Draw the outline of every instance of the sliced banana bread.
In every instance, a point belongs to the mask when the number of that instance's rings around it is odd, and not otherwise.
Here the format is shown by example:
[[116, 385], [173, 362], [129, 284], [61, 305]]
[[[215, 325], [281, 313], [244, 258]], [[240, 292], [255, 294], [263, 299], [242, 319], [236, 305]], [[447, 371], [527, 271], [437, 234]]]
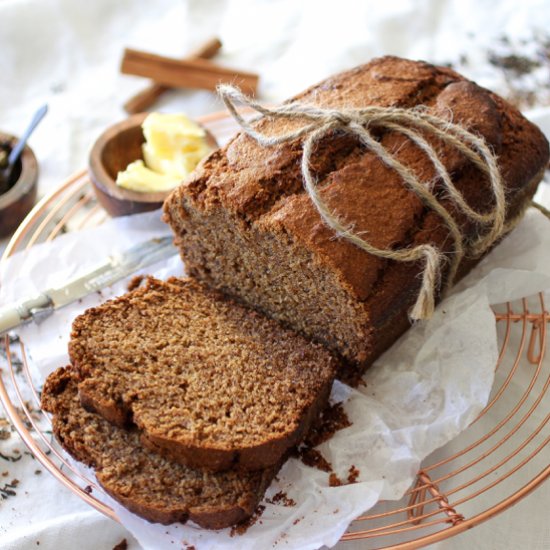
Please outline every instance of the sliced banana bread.
[[53, 431], [60, 444], [76, 459], [95, 469], [97, 479], [107, 493], [134, 513], [150, 521], [166, 524], [191, 520], [204, 528], [219, 529], [233, 525], [251, 516], [278, 469], [276, 468], [247, 473], [232, 471], [220, 473], [210, 473], [192, 469], [170, 461], [142, 447], [137, 431], [118, 428], [97, 415], [86, 411], [81, 405], [78, 395], [76, 382], [68, 368], [60, 368], [47, 378], [42, 394], [42, 407], [53, 415]]
[[[324, 224], [303, 187], [301, 171], [302, 138], [274, 146], [263, 146], [241, 131], [224, 147], [208, 157], [188, 180], [170, 195], [164, 205], [165, 219], [171, 226], [188, 273], [198, 278], [337, 351], [361, 372], [409, 326], [408, 313], [418, 297], [424, 262], [400, 263], [375, 257], [339, 237]], [[484, 138], [497, 155], [506, 190], [508, 220], [515, 218], [534, 193], [548, 161], [548, 144], [542, 133], [502, 98], [478, 86], [448, 68], [386, 56], [330, 78], [296, 96], [293, 100], [328, 108], [358, 108], [372, 105], [407, 108], [423, 105], [431, 115], [452, 116], [452, 121]], [[310, 161], [324, 200], [342, 220], [376, 247], [402, 249], [430, 242], [450, 258], [453, 253], [453, 238], [440, 217], [408, 190], [398, 174], [387, 167], [374, 153], [365, 149], [352, 135], [343, 131], [331, 134], [317, 144]], [[375, 127], [372, 135], [422, 181], [433, 185], [440, 202], [457, 221], [467, 242], [486, 230], [467, 219], [448, 197], [426, 153], [402, 134]], [[493, 201], [487, 178], [465, 157], [426, 134], [425, 138], [436, 147], [441, 159], [469, 206], [480, 212], [488, 211]], [[296, 120], [263, 117], [255, 128], [268, 136], [284, 135], [297, 128]], [[476, 260], [468, 257], [460, 265], [459, 276], [473, 266]], [[443, 272], [444, 282], [450, 261]]]
[[70, 358], [79, 376], [79, 392], [82, 404], [120, 427], [136, 424], [141, 432], [143, 444], [185, 465], [216, 471], [237, 467], [246, 470], [261, 469], [278, 464], [289, 448], [299, 443], [328, 400], [336, 368], [336, 361], [328, 351], [257, 313], [246, 308], [193, 280], [173, 278], [163, 282], [149, 278], [145, 285], [123, 296], [88, 310], [74, 320], [69, 349]]

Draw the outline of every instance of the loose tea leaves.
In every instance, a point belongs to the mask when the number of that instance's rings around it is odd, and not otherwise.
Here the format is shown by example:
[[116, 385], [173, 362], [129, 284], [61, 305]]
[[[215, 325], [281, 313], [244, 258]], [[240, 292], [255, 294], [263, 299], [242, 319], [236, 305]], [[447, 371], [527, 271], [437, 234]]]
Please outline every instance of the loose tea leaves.
[[476, 80], [488, 78], [492, 81], [482, 83], [496, 90], [519, 109], [524, 109], [550, 105], [550, 35], [539, 31], [520, 39], [513, 39], [505, 35], [500, 36], [490, 48], [486, 48], [474, 61], [465, 53], [459, 54], [456, 61], [444, 63], [456, 70], [464, 73]]

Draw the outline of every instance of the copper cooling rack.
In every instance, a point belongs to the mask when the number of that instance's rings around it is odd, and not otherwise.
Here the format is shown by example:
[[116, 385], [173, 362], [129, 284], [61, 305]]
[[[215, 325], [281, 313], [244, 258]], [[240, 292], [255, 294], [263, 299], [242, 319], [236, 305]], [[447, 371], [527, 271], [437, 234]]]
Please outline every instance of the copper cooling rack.
[[[495, 311], [500, 345], [495, 382], [489, 403], [465, 432], [425, 460], [413, 486], [400, 501], [384, 501], [354, 521], [342, 541], [365, 540], [365, 548], [416, 548], [442, 540], [477, 525], [513, 505], [532, 491], [549, 476], [550, 418], [550, 361], [545, 360], [547, 329], [550, 318], [543, 295], [507, 304]], [[88, 478], [75, 470], [44, 427], [48, 421], [46, 416], [38, 413], [39, 391], [31, 375], [23, 342], [4, 336], [2, 343], [6, 350], [7, 364], [0, 377], [0, 399], [23, 440], [39, 461], [64, 485], [95, 508], [114, 520], [118, 519], [92, 477]], [[107, 217], [97, 204], [85, 171], [72, 177], [38, 204], [15, 234], [6, 249], [3, 258], [42, 242], [52, 240], [62, 233], [100, 224]], [[233, 123], [222, 114], [203, 118], [203, 123], [223, 142], [234, 130]]]

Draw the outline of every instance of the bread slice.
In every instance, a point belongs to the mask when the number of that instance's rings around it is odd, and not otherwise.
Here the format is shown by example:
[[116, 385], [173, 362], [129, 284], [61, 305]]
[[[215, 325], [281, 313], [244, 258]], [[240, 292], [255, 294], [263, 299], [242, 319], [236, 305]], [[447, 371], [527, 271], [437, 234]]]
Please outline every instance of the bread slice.
[[335, 374], [336, 362], [329, 352], [317, 344], [313, 344], [273, 321], [230, 300], [190, 279], [173, 279], [163, 282], [149, 278], [145, 285], [121, 297], [89, 310], [74, 320], [69, 348], [70, 358], [79, 375], [79, 392], [82, 405], [120, 427], [136, 424], [142, 434], [142, 443], [187, 466], [217, 471], [235, 468], [246, 470], [262, 469], [278, 464], [289, 449], [299, 443], [327, 401]]
[[[377, 258], [338, 237], [324, 224], [303, 187], [300, 165], [303, 145], [299, 139], [276, 146], [264, 147], [241, 131], [223, 148], [211, 154], [185, 183], [171, 194], [164, 205], [165, 219], [172, 228], [188, 273], [257, 309], [336, 351], [361, 372], [410, 325], [408, 314], [419, 293], [423, 263], [403, 263]], [[293, 100], [329, 108], [358, 108], [370, 106], [413, 108], [421, 105], [433, 115], [448, 116], [456, 123], [482, 136], [496, 153], [506, 188], [508, 221], [518, 215], [534, 193], [548, 163], [548, 144], [541, 131], [501, 98], [471, 82], [450, 69], [393, 57], [385, 57], [333, 76], [296, 96]], [[342, 220], [376, 247], [401, 249], [431, 242], [451, 258], [454, 243], [442, 219], [409, 191], [398, 176], [347, 132], [334, 132], [317, 145], [312, 157], [312, 168], [323, 198]], [[441, 203], [455, 217], [468, 241], [486, 230], [465, 218], [448, 198], [427, 155], [405, 136], [393, 131], [371, 128], [379, 141], [422, 180], [434, 184]], [[475, 211], [484, 212], [492, 206], [492, 195], [486, 178], [464, 156], [426, 136], [437, 149], [456, 186]], [[296, 121], [265, 117], [256, 123], [259, 131], [269, 135], [283, 135], [296, 128]], [[473, 266], [476, 259], [464, 260], [459, 276]]]
[[252, 515], [277, 471], [276, 467], [256, 472], [245, 473], [232, 471], [220, 473], [207, 473], [172, 462], [142, 447], [136, 430], [127, 430], [116, 427], [97, 415], [86, 411], [81, 405], [77, 392], [77, 384], [68, 368], [60, 368], [47, 378], [42, 394], [42, 407], [53, 415], [53, 431], [60, 444], [76, 459], [95, 469], [98, 481], [111, 496], [131, 511], [150, 521], [166, 524], [191, 520], [204, 528], [219, 529], [233, 525], [246, 519]]

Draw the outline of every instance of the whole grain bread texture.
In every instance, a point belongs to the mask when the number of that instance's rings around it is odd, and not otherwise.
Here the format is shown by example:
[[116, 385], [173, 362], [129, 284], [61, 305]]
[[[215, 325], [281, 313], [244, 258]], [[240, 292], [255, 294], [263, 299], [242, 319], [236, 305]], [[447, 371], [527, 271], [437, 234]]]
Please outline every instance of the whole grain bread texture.
[[205, 528], [219, 529], [239, 523], [252, 515], [277, 471], [277, 467], [255, 472], [233, 472], [211, 473], [192, 469], [166, 459], [158, 454], [143, 448], [137, 431], [118, 428], [97, 415], [85, 410], [79, 400], [76, 380], [71, 374], [70, 368], [60, 368], [51, 374], [47, 379], [42, 392], [42, 407], [53, 415], [52, 423], [54, 435], [62, 446], [76, 459], [95, 469], [97, 479], [106, 492], [131, 511], [150, 521], [165, 524], [190, 520]]
[[[188, 273], [209, 285], [237, 298], [330, 348], [346, 360], [347, 368], [338, 374], [345, 379], [360, 373], [410, 325], [408, 314], [418, 295], [424, 263], [401, 263], [372, 256], [343, 239], [337, 238], [322, 220], [303, 188], [300, 166], [303, 139], [265, 148], [241, 131], [224, 147], [212, 153], [164, 203], [164, 219], [171, 227]], [[469, 81], [450, 69], [393, 57], [384, 57], [324, 80], [291, 100], [332, 108], [355, 108], [373, 105], [410, 108], [422, 105], [432, 114], [446, 117], [483, 137], [496, 154], [506, 189], [508, 221], [520, 214], [534, 193], [548, 162], [548, 144], [542, 132], [499, 96]], [[405, 187], [399, 176], [346, 133], [332, 133], [316, 147], [311, 164], [325, 203], [345, 222], [377, 248], [404, 248], [430, 242], [449, 256], [453, 253], [453, 243], [445, 223]], [[445, 195], [430, 160], [422, 150], [402, 134], [380, 129], [373, 131], [380, 142], [423, 181], [433, 182], [441, 204], [453, 215], [464, 235], [473, 241], [482, 229], [463, 215]], [[467, 203], [480, 212], [487, 212], [494, 203], [487, 178], [460, 153], [424, 134], [425, 139], [433, 145]], [[262, 118], [256, 128], [267, 135], [285, 134], [299, 126], [301, 121]], [[458, 271], [461, 277], [476, 263], [477, 258], [465, 258]], [[445, 287], [447, 265], [441, 286]]]
[[277, 323], [211, 290], [195, 280], [172, 278], [165, 282], [149, 278], [144, 286], [87, 311], [75, 319], [69, 345], [69, 356], [79, 378], [78, 388], [82, 405], [120, 427], [137, 425], [144, 445], [187, 466], [215, 471], [230, 469], [257, 470], [278, 464], [289, 450], [300, 442], [327, 402], [336, 370], [337, 361], [327, 350], [282, 327]]

